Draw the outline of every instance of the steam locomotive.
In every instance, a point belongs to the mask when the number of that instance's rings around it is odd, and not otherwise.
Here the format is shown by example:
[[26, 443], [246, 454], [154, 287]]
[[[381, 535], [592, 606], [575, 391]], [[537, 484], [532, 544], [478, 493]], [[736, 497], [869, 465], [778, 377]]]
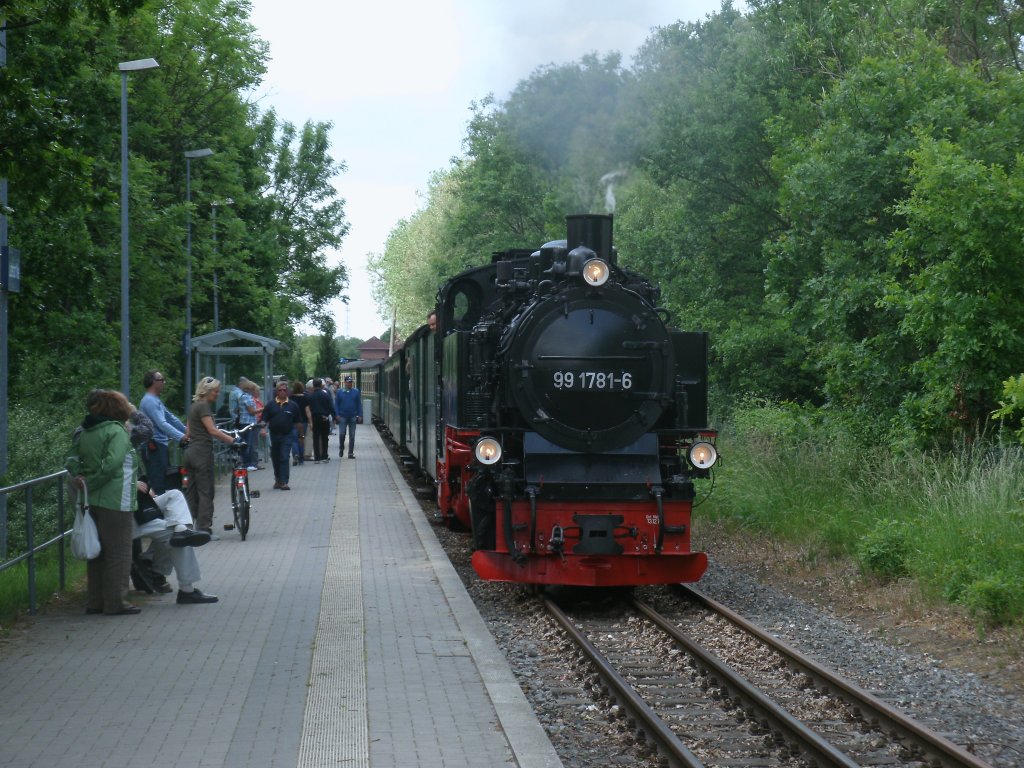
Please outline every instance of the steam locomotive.
[[408, 338], [403, 349], [373, 371], [374, 408], [382, 423], [434, 484], [440, 517], [472, 531], [474, 569], [482, 578], [526, 583], [589, 586], [618, 586], [697, 581], [707, 568], [706, 554], [691, 550], [690, 519], [697, 483], [710, 477], [718, 455], [708, 421], [707, 334], [669, 329], [665, 310], [658, 308], [660, 290], [646, 279], [618, 265], [610, 216], [568, 216], [566, 240], [546, 243], [537, 250], [514, 250], [495, 254], [491, 264], [463, 272], [446, 283], [438, 293], [436, 330], [424, 325]]

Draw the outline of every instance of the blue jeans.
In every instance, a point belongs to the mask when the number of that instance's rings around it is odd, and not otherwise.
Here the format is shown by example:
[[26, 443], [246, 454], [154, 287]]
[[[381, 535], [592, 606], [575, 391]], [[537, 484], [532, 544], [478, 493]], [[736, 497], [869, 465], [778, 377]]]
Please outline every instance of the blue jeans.
[[148, 484], [157, 496], [166, 491], [166, 473], [169, 464], [168, 453], [168, 445], [151, 440], [143, 452], [143, 458]]
[[275, 482], [286, 486], [289, 482], [291, 461], [291, 451], [295, 435], [293, 431], [280, 435], [270, 434], [271, 454], [275, 478]]
[[354, 455], [354, 446], [357, 417], [353, 416], [350, 417], [339, 417], [339, 456], [344, 456], [345, 440], [346, 431], [348, 436], [348, 452], [350, 456]]
[[292, 454], [299, 464], [304, 463], [305, 456], [304, 453], [304, 445], [307, 423], [296, 424], [292, 449]]
[[259, 425], [255, 425], [244, 434], [244, 439], [246, 443], [247, 447], [244, 455], [244, 459], [248, 466], [253, 466], [257, 465], [258, 453]]

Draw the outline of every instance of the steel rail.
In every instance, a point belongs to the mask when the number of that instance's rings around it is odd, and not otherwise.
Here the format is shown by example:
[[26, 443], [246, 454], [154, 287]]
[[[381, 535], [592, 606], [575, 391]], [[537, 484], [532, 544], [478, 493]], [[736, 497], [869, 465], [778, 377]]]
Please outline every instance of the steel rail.
[[703, 768], [703, 764], [696, 755], [687, 748], [669, 727], [614, 668], [604, 656], [582, 633], [562, 610], [550, 598], [542, 597], [545, 607], [588, 658], [617, 701], [629, 711], [641, 729], [652, 738], [661, 753], [673, 765], [685, 768]]
[[858, 768], [859, 764], [834, 746], [771, 699], [755, 686], [738, 674], [724, 662], [684, 633], [647, 604], [634, 597], [633, 602], [634, 607], [667, 634], [693, 657], [697, 664], [744, 705], [753, 709], [757, 720], [777, 733], [783, 734], [818, 766], [838, 766], [842, 768]]
[[679, 590], [707, 608], [722, 616], [741, 629], [757, 638], [786, 658], [800, 671], [805, 673], [817, 683], [846, 701], [866, 719], [876, 718], [882, 730], [912, 741], [923, 749], [927, 757], [945, 768], [993, 768], [989, 764], [899, 711], [862, 688], [823, 667], [791, 646], [748, 621], [728, 608], [691, 587], [678, 584]]

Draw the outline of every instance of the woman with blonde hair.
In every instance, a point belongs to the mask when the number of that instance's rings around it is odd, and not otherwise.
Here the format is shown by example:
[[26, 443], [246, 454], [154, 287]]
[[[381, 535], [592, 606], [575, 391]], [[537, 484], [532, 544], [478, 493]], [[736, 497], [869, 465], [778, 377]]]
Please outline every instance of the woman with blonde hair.
[[87, 595], [86, 614], [124, 615], [138, 614], [141, 609], [123, 601], [130, 573], [132, 552], [133, 514], [136, 504], [135, 485], [138, 473], [139, 459], [132, 445], [126, 423], [135, 409], [122, 393], [111, 390], [92, 390], [86, 400], [87, 415], [72, 439], [72, 447], [65, 460], [65, 466], [73, 477], [74, 486], [85, 491], [101, 544], [101, 555], [87, 562]]
[[183, 464], [189, 474], [189, 483], [185, 494], [196, 528], [212, 535], [215, 490], [213, 440], [216, 439], [228, 444], [235, 443], [235, 438], [216, 427], [212, 408], [221, 390], [221, 382], [213, 377], [205, 377], [198, 382], [192, 405], [187, 416], [187, 428], [190, 439], [188, 447], [184, 454]]

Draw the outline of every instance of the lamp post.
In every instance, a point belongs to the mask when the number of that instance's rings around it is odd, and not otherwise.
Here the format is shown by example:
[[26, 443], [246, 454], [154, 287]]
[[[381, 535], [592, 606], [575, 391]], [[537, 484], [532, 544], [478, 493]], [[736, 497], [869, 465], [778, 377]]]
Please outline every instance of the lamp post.
[[192, 325], [191, 304], [192, 270], [192, 257], [191, 252], [192, 230], [190, 180], [191, 172], [191, 161], [213, 155], [213, 150], [205, 148], [195, 150], [185, 151], [184, 156], [186, 160], [186, 198], [187, 220], [186, 261], [186, 308], [184, 349], [185, 353], [185, 377], [184, 387], [185, 411], [187, 414], [192, 388], [191, 351], [190, 345]]
[[155, 68], [159, 66], [155, 59], [149, 58], [118, 63], [118, 68], [121, 74], [121, 269], [121, 390], [126, 397], [130, 397], [129, 309], [129, 267], [128, 164], [128, 119], [127, 82], [129, 73]]
[[213, 278], [213, 309], [214, 331], [219, 331], [218, 277], [217, 264], [217, 232], [216, 227], [217, 205], [231, 205], [235, 202], [230, 197], [222, 201], [213, 201], [211, 204], [211, 222], [214, 259]]

